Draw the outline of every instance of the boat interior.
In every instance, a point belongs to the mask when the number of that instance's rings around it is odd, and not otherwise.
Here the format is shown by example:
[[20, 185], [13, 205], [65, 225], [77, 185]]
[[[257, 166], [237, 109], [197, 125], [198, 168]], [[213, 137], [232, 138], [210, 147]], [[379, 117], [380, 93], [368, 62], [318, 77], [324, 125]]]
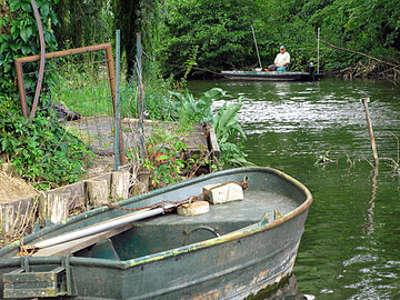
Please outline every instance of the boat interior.
[[276, 210], [283, 216], [299, 206], [299, 202], [283, 195], [259, 190], [251, 190], [244, 193], [244, 200], [230, 202], [222, 204], [210, 205], [210, 212], [195, 216], [182, 216], [172, 213], [133, 223], [128, 229], [118, 234], [98, 242], [86, 248], [75, 252], [73, 256], [98, 258], [116, 260], [127, 260], [179, 247], [217, 237], [261, 221], [265, 216], [271, 223], [276, 217]]

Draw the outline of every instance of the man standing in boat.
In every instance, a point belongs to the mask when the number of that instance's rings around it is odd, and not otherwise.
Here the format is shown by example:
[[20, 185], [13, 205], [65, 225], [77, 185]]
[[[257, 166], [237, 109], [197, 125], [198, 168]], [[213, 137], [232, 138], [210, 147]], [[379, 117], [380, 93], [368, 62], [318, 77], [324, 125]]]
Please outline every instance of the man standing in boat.
[[282, 72], [286, 71], [290, 62], [290, 55], [286, 50], [285, 46], [281, 45], [283, 46], [280, 46], [280, 51], [277, 55], [274, 61], [274, 64], [268, 66], [268, 69], [265, 70], [269, 71], [275, 71]]

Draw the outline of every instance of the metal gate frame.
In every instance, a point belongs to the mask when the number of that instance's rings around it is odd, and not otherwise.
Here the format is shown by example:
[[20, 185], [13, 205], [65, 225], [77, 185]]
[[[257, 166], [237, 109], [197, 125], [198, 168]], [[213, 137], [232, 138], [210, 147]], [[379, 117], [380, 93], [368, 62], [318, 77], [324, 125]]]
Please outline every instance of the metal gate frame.
[[[46, 59], [58, 58], [70, 55], [80, 54], [90, 52], [105, 51], [105, 56], [112, 99], [114, 118], [117, 116], [116, 97], [116, 87], [114, 63], [112, 51], [112, 47], [110, 43], [103, 43], [105, 44], [100, 44], [83, 47], [51, 52], [45, 54]], [[24, 63], [33, 62], [40, 60], [40, 55], [34, 55], [16, 59], [15, 62], [20, 99], [22, 112], [25, 118], [29, 118], [30, 112], [27, 105], [24, 83], [23, 69], [22, 67]], [[124, 152], [124, 148], [122, 130], [120, 130], [119, 139], [119, 157], [121, 165], [125, 164], [126, 160]], [[34, 118], [34, 115], [30, 117]], [[120, 128], [121, 124], [119, 124]]]

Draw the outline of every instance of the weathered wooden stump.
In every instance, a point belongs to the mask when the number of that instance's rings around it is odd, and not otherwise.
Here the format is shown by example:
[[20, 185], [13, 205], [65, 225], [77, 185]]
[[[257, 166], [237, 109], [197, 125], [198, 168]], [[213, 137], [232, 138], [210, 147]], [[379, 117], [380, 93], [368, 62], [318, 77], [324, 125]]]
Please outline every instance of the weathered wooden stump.
[[38, 200], [37, 198], [30, 198], [28, 199], [20, 200], [8, 203], [4, 203], [0, 205], [0, 222], [2, 239], [6, 242], [10, 242], [14, 240], [18, 239], [22, 237], [26, 231], [32, 228], [37, 218]]
[[110, 188], [109, 181], [105, 179], [101, 180], [90, 180], [86, 181], [86, 186], [88, 197], [88, 206], [91, 207], [96, 207], [101, 206], [109, 202], [110, 192]]
[[150, 172], [147, 170], [140, 170], [137, 175], [136, 179], [132, 181], [131, 186], [131, 193], [133, 196], [138, 195], [149, 192], [150, 176]]
[[64, 221], [68, 218], [69, 212], [69, 205], [70, 193], [68, 193], [57, 191], [47, 193], [43, 193], [40, 197], [40, 211], [39, 209], [40, 220], [42, 224], [46, 224], [49, 222], [53, 224], [58, 224]]
[[119, 170], [121, 171], [116, 171], [112, 172], [111, 179], [111, 197], [113, 201], [119, 201], [117, 200], [127, 199], [129, 196], [130, 180], [130, 172], [125, 170]]

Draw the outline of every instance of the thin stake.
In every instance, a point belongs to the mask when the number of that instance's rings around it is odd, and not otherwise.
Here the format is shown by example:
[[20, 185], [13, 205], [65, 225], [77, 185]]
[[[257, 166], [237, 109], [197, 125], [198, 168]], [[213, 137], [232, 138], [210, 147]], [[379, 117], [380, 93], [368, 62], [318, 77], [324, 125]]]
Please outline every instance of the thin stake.
[[364, 108], [366, 118], [367, 122], [367, 125], [369, 133], [371, 146], [373, 158], [375, 163], [375, 166], [377, 166], [379, 162], [379, 159], [376, 144], [373, 129], [371, 120], [368, 106], [369, 98], [370, 97], [365, 97], [367, 98], [363, 98], [362, 101]]
[[115, 107], [114, 130], [115, 128], [114, 137], [114, 170], [118, 170], [120, 166], [120, 148], [119, 146], [120, 140], [119, 141], [120, 136], [120, 32], [119, 28], [116, 32], [116, 92]]
[[255, 33], [253, 26], [251, 24], [251, 26], [253, 37], [254, 42], [256, 50], [258, 60], [260, 68], [262, 68], [262, 66], [260, 58], [258, 46]]
[[317, 36], [317, 74], [321, 73], [320, 72], [320, 27], [318, 27]]
[[141, 34], [137, 32], [136, 37], [137, 56], [136, 59], [137, 66], [138, 84], [138, 101], [137, 105], [138, 109], [139, 119], [138, 126], [139, 124], [139, 143], [140, 159], [144, 159], [146, 155], [145, 149], [144, 134], [144, 90], [142, 78], [142, 55]]

